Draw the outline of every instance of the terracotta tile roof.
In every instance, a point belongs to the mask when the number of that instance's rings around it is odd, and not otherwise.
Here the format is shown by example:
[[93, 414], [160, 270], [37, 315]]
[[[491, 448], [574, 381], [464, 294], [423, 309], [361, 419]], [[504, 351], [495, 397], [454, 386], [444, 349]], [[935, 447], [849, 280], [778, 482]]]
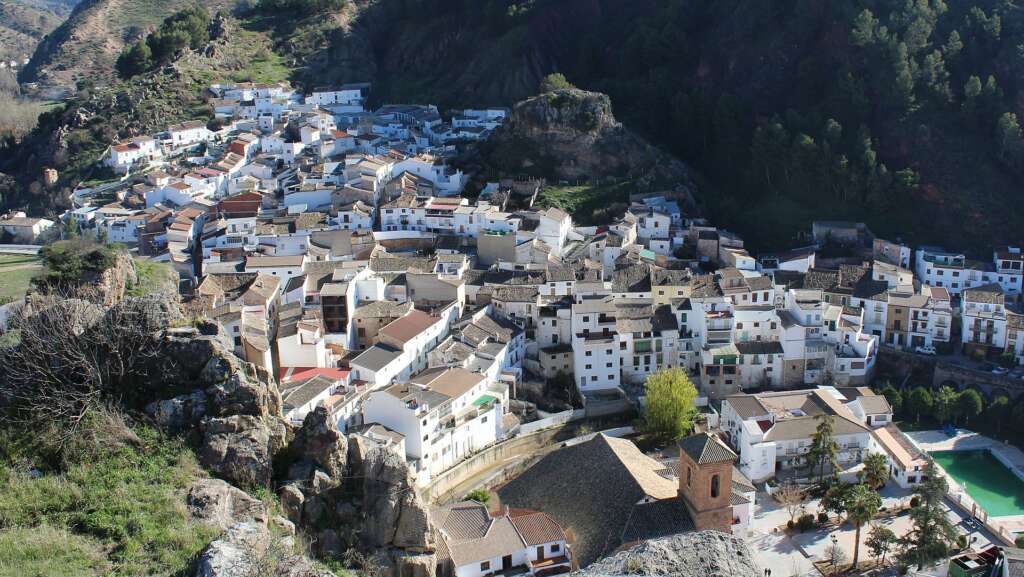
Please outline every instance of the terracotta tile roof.
[[402, 343], [408, 342], [427, 329], [437, 323], [440, 319], [422, 311], [413, 308], [408, 314], [392, 322], [380, 329], [379, 334], [388, 336]]
[[527, 546], [539, 545], [556, 541], [566, 540], [566, 535], [560, 526], [546, 514], [541, 512], [523, 510], [519, 509], [515, 514], [509, 510], [509, 516], [513, 524]]

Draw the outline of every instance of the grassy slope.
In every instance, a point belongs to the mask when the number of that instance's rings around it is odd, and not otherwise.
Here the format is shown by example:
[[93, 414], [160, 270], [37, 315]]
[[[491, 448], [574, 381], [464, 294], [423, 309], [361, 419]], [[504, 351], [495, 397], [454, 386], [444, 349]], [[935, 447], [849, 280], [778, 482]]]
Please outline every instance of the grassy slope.
[[233, 0], [112, 0], [83, 0], [65, 21], [40, 45], [21, 79], [27, 82], [40, 82], [45, 86], [58, 86], [73, 89], [76, 81], [86, 79], [100, 83], [114, 81], [113, 65], [124, 44], [149, 27], [154, 27], [171, 14], [194, 3], [199, 3], [212, 12], [221, 9], [231, 9], [236, 4]]
[[24, 296], [29, 287], [31, 279], [41, 270], [38, 266], [26, 266], [40, 263], [40, 259], [34, 256], [22, 255], [0, 255], [0, 303], [13, 299], [17, 299]]
[[632, 189], [629, 183], [607, 185], [555, 186], [545, 187], [538, 196], [538, 203], [542, 206], [555, 206], [574, 216], [576, 222], [583, 224], [607, 224], [609, 219], [602, 211], [613, 204], [628, 204], [630, 193]]
[[[43, 457], [47, 450], [8, 435], [0, 443], [0, 575], [175, 575], [187, 570], [195, 556], [214, 536], [214, 530], [191, 521], [184, 505], [183, 492], [201, 473], [191, 452], [176, 442], [163, 439], [151, 430], [141, 430], [141, 446], [106, 448], [77, 455], [64, 467], [54, 469]], [[37, 479], [29, 473], [34, 469], [43, 472]]]
[[[25, 144], [5, 163], [0, 158], [0, 169], [16, 177], [22, 186], [4, 194], [4, 201], [13, 206], [26, 206], [34, 210], [55, 210], [68, 202], [61, 190], [88, 179], [105, 180], [106, 174], [94, 166], [111, 141], [121, 136], [144, 134], [166, 129], [168, 124], [185, 120], [213, 117], [208, 104], [206, 86], [218, 82], [239, 81], [276, 82], [288, 80], [291, 71], [280, 55], [273, 51], [271, 42], [264, 33], [248, 30], [236, 21], [230, 41], [219, 45], [213, 58], [190, 53], [177, 62], [173, 71], [159, 71], [94, 89], [71, 100], [55, 115], [60, 118], [55, 122], [67, 126], [63, 151], [54, 150], [51, 137], [59, 129], [52, 119], [25, 137]], [[31, 195], [27, 190], [28, 186], [40, 177], [35, 167], [41, 165], [54, 166], [60, 172], [60, 180], [56, 187], [40, 195]], [[79, 123], [74, 113], [81, 109], [88, 121]]]

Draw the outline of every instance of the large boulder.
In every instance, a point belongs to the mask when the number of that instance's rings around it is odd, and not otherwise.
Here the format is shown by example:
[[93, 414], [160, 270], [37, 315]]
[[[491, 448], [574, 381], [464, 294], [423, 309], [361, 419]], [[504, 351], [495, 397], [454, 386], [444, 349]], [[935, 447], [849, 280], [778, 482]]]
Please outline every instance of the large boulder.
[[156, 401], [147, 405], [145, 409], [146, 413], [152, 417], [157, 425], [166, 432], [173, 435], [180, 433], [197, 425], [206, 414], [207, 397], [204, 391], [196, 390], [191, 393], [160, 401]]
[[301, 521], [305, 500], [305, 495], [297, 484], [293, 483], [289, 483], [281, 488], [279, 494], [280, 501], [285, 514], [292, 523], [298, 523]]
[[373, 548], [397, 547], [414, 551], [434, 551], [434, 537], [428, 508], [415, 489], [413, 480], [405, 460], [390, 450], [374, 448], [365, 455], [362, 473], [363, 481], [363, 508], [364, 524], [362, 536], [366, 545]]
[[294, 540], [289, 537], [275, 539], [266, 525], [255, 523], [239, 523], [227, 529], [221, 537], [210, 544], [202, 553], [198, 561], [195, 577], [250, 577], [256, 575], [272, 575], [276, 577], [335, 577], [334, 574], [322, 568], [303, 555], [295, 551]]
[[758, 577], [762, 574], [744, 540], [719, 531], [700, 531], [680, 534], [648, 541], [635, 547], [599, 561], [574, 574], [577, 577], [635, 576], [649, 577], [670, 575], [674, 577]]
[[267, 509], [264, 503], [245, 492], [219, 479], [204, 478], [199, 480], [190, 488], [186, 501], [188, 508], [194, 517], [206, 523], [224, 530], [239, 523], [251, 523], [266, 524], [268, 519]]
[[272, 477], [272, 456], [283, 447], [287, 431], [283, 422], [246, 415], [237, 415], [229, 417], [205, 419], [202, 426], [203, 438], [199, 453], [200, 463], [220, 477], [240, 487], [251, 488], [270, 485]]
[[296, 433], [294, 439], [290, 445], [293, 454], [300, 459], [312, 462], [328, 476], [334, 479], [341, 479], [344, 475], [348, 458], [348, 445], [345, 436], [338, 432], [327, 411], [324, 407], [318, 407], [306, 416], [301, 428]]
[[395, 577], [435, 577], [436, 573], [437, 560], [434, 554], [415, 554], [403, 552], [396, 552], [394, 555]]
[[208, 387], [206, 391], [211, 399], [211, 411], [217, 416], [243, 415], [264, 416], [281, 416], [281, 400], [276, 387], [265, 371], [261, 371], [251, 364], [243, 361], [232, 353], [214, 355], [209, 358], [199, 375], [199, 382]]
[[212, 542], [202, 553], [197, 566], [196, 577], [246, 577], [257, 573], [260, 562], [266, 555], [272, 540], [271, 533], [266, 525], [250, 522], [237, 524], [228, 528], [222, 537]]

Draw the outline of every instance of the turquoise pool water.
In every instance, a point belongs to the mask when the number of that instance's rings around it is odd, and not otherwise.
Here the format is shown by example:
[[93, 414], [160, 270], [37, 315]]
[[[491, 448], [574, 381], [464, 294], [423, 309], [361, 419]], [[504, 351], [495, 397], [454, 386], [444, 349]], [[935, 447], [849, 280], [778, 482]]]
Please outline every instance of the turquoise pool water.
[[991, 516], [1024, 515], [1024, 482], [1000, 462], [987, 450], [971, 450], [969, 451], [938, 451], [929, 453], [946, 472], [962, 486], [966, 486], [967, 492], [972, 499]]

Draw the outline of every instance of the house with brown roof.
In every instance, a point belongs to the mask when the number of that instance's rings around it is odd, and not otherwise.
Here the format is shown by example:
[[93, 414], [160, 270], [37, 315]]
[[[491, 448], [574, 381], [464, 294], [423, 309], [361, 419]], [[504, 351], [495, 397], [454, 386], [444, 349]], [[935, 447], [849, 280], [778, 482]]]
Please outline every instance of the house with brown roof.
[[525, 509], [503, 508], [496, 513], [489, 512], [485, 505], [472, 501], [464, 501], [433, 509], [432, 514], [440, 537], [437, 572], [440, 577], [488, 577], [509, 572], [514, 572], [542, 577], [567, 573], [574, 567], [566, 533], [552, 518], [541, 512]]
[[778, 470], [804, 466], [813, 436], [822, 420], [827, 418], [832, 421], [833, 435], [839, 447], [837, 458], [841, 468], [860, 463], [873, 444], [870, 427], [847, 404], [854, 401], [863, 409], [875, 410], [867, 399], [875, 394], [866, 389], [856, 389], [860, 395], [851, 401], [834, 387], [820, 387], [808, 390], [729, 395], [722, 402], [720, 425], [728, 444], [739, 456], [738, 467], [743, 474], [755, 482], [773, 477]]

